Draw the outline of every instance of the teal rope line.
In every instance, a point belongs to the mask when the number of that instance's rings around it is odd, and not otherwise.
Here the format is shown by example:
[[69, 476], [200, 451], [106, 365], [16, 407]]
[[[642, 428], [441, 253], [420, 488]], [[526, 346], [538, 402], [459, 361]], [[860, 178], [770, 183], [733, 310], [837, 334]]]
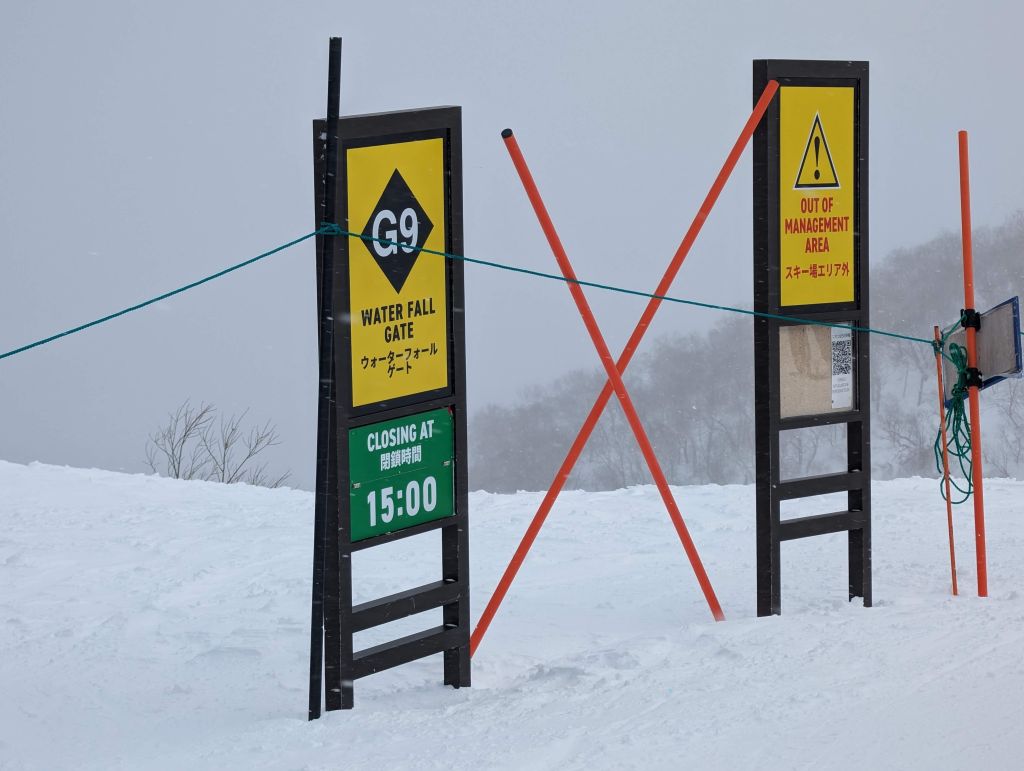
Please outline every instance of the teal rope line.
[[[846, 329], [935, 346], [934, 341], [890, 331], [833, 322], [818, 321], [780, 314], [776, 314], [662, 295], [579, 279], [568, 279], [561, 275], [415, 246], [415, 251], [531, 276], [617, 293], [707, 309], [807, 325]], [[408, 245], [392, 240], [377, 238], [345, 230], [334, 224], [325, 222], [316, 230], [261, 254], [178, 288], [124, 309], [1, 354], [2, 360], [107, 322], [197, 287], [266, 258], [318, 235], [342, 235], [409, 249]]]
[[131, 313], [194, 288], [247, 266], [298, 244], [317, 235], [337, 235], [340, 229], [335, 224], [323, 223], [320, 228], [303, 236], [268, 251], [193, 282], [145, 301], [116, 312], [4, 353], [0, 354], [0, 360], [2, 360], [71, 335]]
[[[412, 250], [468, 263], [486, 266], [508, 271], [611, 292], [703, 308], [815, 326], [831, 327], [885, 336], [934, 346], [933, 340], [877, 329], [846, 324], [811, 320], [797, 317], [751, 310], [662, 295], [579, 279], [568, 279], [560, 274], [549, 273], [482, 259], [474, 258], [421, 247], [411, 247]], [[377, 238], [338, 228], [338, 234], [392, 246], [399, 246], [410, 250], [408, 245], [392, 240]]]
[[[932, 347], [936, 354], [952, 362], [958, 372], [958, 381], [952, 390], [953, 395], [946, 423], [953, 442], [952, 455], [957, 458], [967, 482], [965, 489], [951, 479], [951, 483], [963, 497], [958, 503], [966, 501], [972, 493], [970, 424], [964, 406], [967, 372], [966, 350], [961, 346], [950, 343], [948, 356], [944, 350], [949, 337], [961, 322], [956, 322], [944, 331], [940, 342], [895, 332], [841, 323], [820, 321], [656, 294], [579, 279], [569, 279], [561, 275], [420, 247], [412, 247], [415, 251], [535, 277], [575, 284], [579, 286], [684, 305], [800, 324], [844, 329], [926, 344]], [[316, 236], [346, 236], [408, 249], [408, 245], [396, 241], [369, 236], [345, 230], [335, 224], [324, 222], [318, 229], [263, 253], [183, 286], [124, 309], [1, 354], [0, 361], [126, 315], [202, 285], [278, 253]], [[942, 475], [940, 428], [934, 444], [937, 468]]]

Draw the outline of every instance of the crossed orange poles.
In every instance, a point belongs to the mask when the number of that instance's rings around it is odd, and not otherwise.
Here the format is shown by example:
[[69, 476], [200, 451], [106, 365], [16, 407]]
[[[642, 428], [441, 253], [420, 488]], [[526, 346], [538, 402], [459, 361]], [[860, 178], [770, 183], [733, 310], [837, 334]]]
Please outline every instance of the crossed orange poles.
[[624, 373], [676, 276], [755, 129], [767, 110], [779, 86], [776, 81], [769, 81], [697, 213], [617, 361], [612, 357], [545, 207], [516, 140], [509, 128], [502, 133], [508, 151], [605, 369], [608, 379], [568, 452], [471, 636], [470, 651], [472, 656], [478, 647], [587, 442], [612, 394], [618, 398], [639, 445], [714, 618], [724, 620], [722, 609], [645, 431], [622, 379]]

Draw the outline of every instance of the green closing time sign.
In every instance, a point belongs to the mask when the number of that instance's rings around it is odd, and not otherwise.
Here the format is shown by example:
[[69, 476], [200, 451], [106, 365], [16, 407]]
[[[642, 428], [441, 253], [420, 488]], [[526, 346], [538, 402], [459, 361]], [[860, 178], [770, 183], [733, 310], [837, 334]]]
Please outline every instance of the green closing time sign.
[[349, 430], [351, 540], [354, 542], [454, 515], [453, 477], [454, 427], [452, 412], [443, 408]]

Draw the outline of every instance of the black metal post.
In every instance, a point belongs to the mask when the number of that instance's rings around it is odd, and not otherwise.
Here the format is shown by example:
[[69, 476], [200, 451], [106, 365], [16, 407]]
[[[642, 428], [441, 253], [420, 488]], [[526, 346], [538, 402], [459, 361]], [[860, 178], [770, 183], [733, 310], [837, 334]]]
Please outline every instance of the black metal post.
[[[309, 692], [309, 720], [320, 718], [323, 682], [328, 687], [327, 709], [337, 708], [330, 693], [339, 686], [337, 651], [339, 633], [338, 624], [337, 549], [338, 497], [334, 371], [333, 289], [338, 236], [320, 234], [317, 238], [317, 257], [319, 360], [317, 454], [317, 471], [315, 505]], [[323, 148], [323, 156], [317, 164], [319, 226], [323, 221], [334, 222], [337, 210], [337, 192], [338, 122], [340, 106], [341, 38], [331, 38], [329, 44], [327, 132], [318, 146]]]
[[[459, 588], [459, 601], [443, 607], [442, 617], [445, 628], [459, 630], [459, 646], [444, 651], [444, 683], [456, 687], [470, 687], [471, 681], [469, 639], [470, 617], [468, 516], [463, 516], [456, 523], [442, 530], [442, 562], [443, 580]], [[449, 342], [454, 398], [456, 460], [455, 475], [456, 511], [468, 515], [468, 443], [466, 393], [464, 262], [448, 260], [452, 310]], [[451, 235], [448, 249], [457, 254], [464, 254], [462, 213], [463, 209], [462, 193], [461, 120], [451, 122], [447, 146], [447, 161], [450, 172], [449, 231]]]

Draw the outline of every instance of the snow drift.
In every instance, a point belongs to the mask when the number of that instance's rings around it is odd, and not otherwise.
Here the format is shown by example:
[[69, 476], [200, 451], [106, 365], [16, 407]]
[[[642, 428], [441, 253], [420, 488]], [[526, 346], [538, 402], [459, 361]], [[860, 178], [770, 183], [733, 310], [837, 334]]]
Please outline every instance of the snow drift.
[[[5, 768], [721, 768], [1020, 767], [1024, 708], [1024, 483], [993, 479], [987, 489], [991, 598], [975, 598], [969, 508], [957, 511], [962, 598], [950, 598], [945, 515], [935, 479], [877, 482], [874, 489], [874, 609], [846, 602], [845, 536], [827, 536], [783, 545], [783, 617], [754, 619], [754, 494], [751, 486], [677, 487], [678, 498], [729, 620], [713, 623], [654, 488], [564, 493], [474, 660], [474, 687], [457, 691], [442, 686], [439, 656], [358, 681], [355, 710], [305, 722], [313, 500], [310, 494], [0, 461], [0, 765]], [[471, 496], [473, 608], [478, 615], [541, 496], [475, 493]], [[440, 549], [435, 532], [355, 555], [357, 602], [434, 579], [440, 572]], [[357, 648], [437, 623], [430, 613], [357, 636]], [[812, 513], [812, 498], [786, 514]]]

